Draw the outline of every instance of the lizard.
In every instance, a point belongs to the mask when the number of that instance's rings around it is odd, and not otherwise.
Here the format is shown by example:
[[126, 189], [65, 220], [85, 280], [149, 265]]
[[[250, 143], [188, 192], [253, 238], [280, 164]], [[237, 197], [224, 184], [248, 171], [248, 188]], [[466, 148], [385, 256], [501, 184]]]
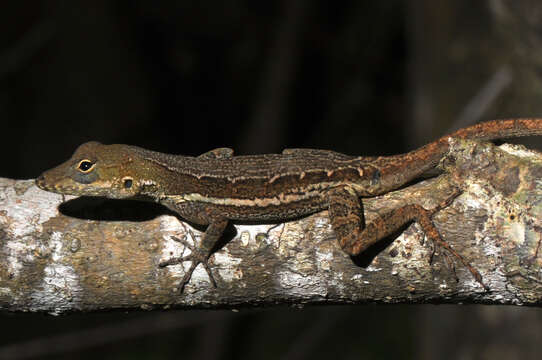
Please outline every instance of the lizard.
[[192, 245], [184, 239], [173, 237], [192, 251], [187, 255], [168, 259], [159, 263], [160, 267], [191, 262], [180, 283], [181, 293], [198, 265], [202, 264], [208, 275], [212, 286], [217, 286], [208, 262], [229, 221], [267, 222], [294, 219], [327, 209], [332, 229], [342, 250], [351, 256], [357, 256], [379, 241], [395, 233], [409, 223], [418, 222], [428, 238], [449, 251], [466, 266], [476, 281], [488, 291], [480, 273], [443, 240], [432, 221], [433, 214], [449, 204], [458, 194], [452, 196], [442, 204], [431, 210], [416, 204], [407, 204], [380, 215], [373, 221], [365, 223], [361, 199], [381, 195], [405, 185], [436, 167], [449, 151], [451, 138], [470, 139], [484, 141], [521, 136], [542, 135], [542, 118], [522, 118], [490, 121], [463, 128], [415, 150], [399, 155], [366, 157], [347, 155], [332, 151], [313, 149], [286, 149], [280, 154], [244, 155], [235, 157], [231, 148], [218, 148], [196, 157], [160, 153], [134, 146], [119, 144], [106, 145], [92, 141], [79, 146], [70, 159], [36, 178], [35, 183], [40, 189], [68, 195], [97, 196], [116, 199], [142, 197], [162, 204], [190, 222], [207, 226], [198, 244]]

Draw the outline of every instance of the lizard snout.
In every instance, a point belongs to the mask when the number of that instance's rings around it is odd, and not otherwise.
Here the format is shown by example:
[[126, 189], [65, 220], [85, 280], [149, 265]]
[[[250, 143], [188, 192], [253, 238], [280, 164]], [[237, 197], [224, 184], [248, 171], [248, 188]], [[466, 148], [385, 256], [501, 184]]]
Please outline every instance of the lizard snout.
[[43, 174], [41, 174], [35, 179], [35, 183], [38, 187], [43, 189], [45, 186], [45, 178]]

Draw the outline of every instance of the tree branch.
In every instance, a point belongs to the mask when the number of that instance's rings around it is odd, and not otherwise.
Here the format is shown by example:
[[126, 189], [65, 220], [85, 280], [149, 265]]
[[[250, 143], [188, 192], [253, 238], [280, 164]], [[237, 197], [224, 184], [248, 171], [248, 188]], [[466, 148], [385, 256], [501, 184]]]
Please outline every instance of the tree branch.
[[350, 259], [338, 246], [325, 211], [299, 220], [278, 224], [251, 225], [236, 224], [236, 236], [211, 257], [211, 264], [218, 283], [218, 289], [211, 288], [205, 271], [199, 266], [181, 296], [176, 288], [184, 273], [181, 265], [159, 268], [159, 262], [183, 252], [183, 247], [170, 236], [184, 237], [190, 227], [175, 216], [155, 204], [67, 197], [39, 190], [31, 181], [0, 180], [0, 307], [12, 311], [42, 311], [57, 314], [68, 311], [88, 311], [102, 309], [193, 307], [229, 308], [267, 304], [359, 303], [478, 302], [501, 304], [539, 304], [541, 299], [540, 214], [542, 155], [519, 146], [506, 145], [497, 148], [490, 144], [455, 140], [453, 148], [441, 164], [446, 174], [376, 198], [363, 200], [367, 222], [376, 214], [409, 203], [416, 203], [428, 208], [434, 207], [459, 187], [463, 192], [451, 205], [434, 216], [435, 223], [445, 240], [481, 273], [490, 290], [486, 292], [455, 257], [426, 240], [418, 225], [412, 225], [396, 238], [384, 241], [355, 259]]

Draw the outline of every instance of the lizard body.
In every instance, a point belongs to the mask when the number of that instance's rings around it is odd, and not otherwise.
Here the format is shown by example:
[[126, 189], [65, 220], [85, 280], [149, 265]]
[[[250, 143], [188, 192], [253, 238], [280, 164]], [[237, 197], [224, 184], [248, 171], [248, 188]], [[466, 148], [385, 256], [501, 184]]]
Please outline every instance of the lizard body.
[[436, 166], [449, 150], [450, 137], [485, 140], [532, 135], [542, 135], [542, 119], [512, 119], [487, 122], [462, 129], [406, 154], [380, 157], [356, 157], [325, 150], [305, 149], [285, 149], [282, 154], [233, 156], [233, 150], [226, 148], [215, 149], [197, 157], [163, 154], [128, 145], [105, 145], [91, 141], [80, 146], [68, 161], [40, 175], [35, 182], [42, 189], [64, 194], [98, 196], [117, 198], [144, 197], [163, 204], [187, 220], [202, 225], [208, 225], [199, 246], [195, 247], [178, 238], [193, 251], [186, 257], [169, 259], [159, 265], [166, 266], [191, 261], [191, 266], [180, 283], [182, 290], [198, 264], [203, 264], [213, 284], [214, 280], [207, 262], [229, 221], [234, 220], [255, 221], [286, 220], [328, 209], [331, 223], [342, 249], [350, 255], [357, 255], [411, 221], [417, 221], [431, 239], [451, 252], [466, 266], [479, 283], [485, 287], [479, 273], [442, 240], [430, 218], [434, 212], [451, 202], [452, 198], [436, 209], [429, 211], [418, 205], [407, 205], [384, 214], [369, 224], [365, 224], [360, 198], [384, 194], [406, 184]]

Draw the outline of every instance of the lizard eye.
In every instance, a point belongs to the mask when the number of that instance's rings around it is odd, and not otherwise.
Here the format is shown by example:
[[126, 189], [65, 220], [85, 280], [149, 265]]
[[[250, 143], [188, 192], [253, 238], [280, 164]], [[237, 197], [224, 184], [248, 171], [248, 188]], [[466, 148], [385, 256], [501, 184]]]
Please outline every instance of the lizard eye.
[[85, 159], [81, 161], [80, 161], [77, 167], [78, 170], [83, 173], [87, 173], [91, 171], [94, 167], [95, 164], [89, 160]]

